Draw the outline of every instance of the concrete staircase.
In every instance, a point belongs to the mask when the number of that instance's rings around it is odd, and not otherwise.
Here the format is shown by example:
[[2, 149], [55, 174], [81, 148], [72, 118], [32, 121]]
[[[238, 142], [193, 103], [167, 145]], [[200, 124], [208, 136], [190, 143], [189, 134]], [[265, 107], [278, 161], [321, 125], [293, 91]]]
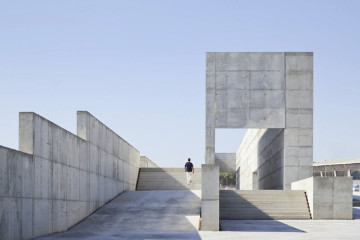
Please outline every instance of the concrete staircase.
[[267, 220], [274, 219], [278, 220], [291, 219], [297, 220], [304, 219], [310, 219], [310, 213], [306, 196], [304, 191], [276, 190], [239, 190], [235, 191], [227, 190], [220, 190], [220, 220]]
[[192, 177], [192, 181], [189, 186], [186, 183], [186, 175], [183, 168], [141, 168], [139, 174], [137, 186], [137, 191], [163, 190], [201, 190], [201, 170], [195, 168], [195, 173]]

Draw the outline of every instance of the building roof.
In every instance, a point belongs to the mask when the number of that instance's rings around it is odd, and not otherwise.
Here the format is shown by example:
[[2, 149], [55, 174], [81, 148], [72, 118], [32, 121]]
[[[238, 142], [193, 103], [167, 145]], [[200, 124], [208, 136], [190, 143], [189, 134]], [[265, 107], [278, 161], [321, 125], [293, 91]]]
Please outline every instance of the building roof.
[[314, 161], [313, 166], [320, 166], [331, 165], [335, 165], [352, 164], [360, 164], [360, 158], [355, 158], [357, 159], [347, 159], [331, 160], [319, 162], [315, 162]]

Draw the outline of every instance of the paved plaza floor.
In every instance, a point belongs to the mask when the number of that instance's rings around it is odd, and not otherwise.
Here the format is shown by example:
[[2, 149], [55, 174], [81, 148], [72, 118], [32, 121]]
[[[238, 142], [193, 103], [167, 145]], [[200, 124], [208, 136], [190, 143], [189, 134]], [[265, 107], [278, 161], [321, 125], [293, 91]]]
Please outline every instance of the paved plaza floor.
[[206, 231], [198, 231], [200, 215], [201, 195], [201, 191], [161, 191], [125, 192], [108, 204], [66, 232], [51, 235], [40, 238], [41, 240], [56, 239], [68, 240], [73, 239], [105, 240], [126, 239], [206, 239], [211, 240], [220, 239], [244, 239], [248, 240], [257, 239], [265, 240], [312, 239], [318, 240], [341, 239], [349, 239], [353, 240], [360, 239], [360, 207], [353, 208], [354, 212], [354, 220], [283, 220], [279, 221], [271, 220], [249, 220], [233, 221], [224, 220], [220, 222], [222, 230], [218, 232]]

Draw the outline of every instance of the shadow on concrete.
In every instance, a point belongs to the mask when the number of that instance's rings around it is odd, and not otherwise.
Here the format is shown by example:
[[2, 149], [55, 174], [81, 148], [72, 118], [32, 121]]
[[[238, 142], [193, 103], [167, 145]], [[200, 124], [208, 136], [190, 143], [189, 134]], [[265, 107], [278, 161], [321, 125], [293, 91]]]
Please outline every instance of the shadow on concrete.
[[221, 219], [220, 224], [222, 231], [232, 231], [253, 232], [290, 232], [307, 233], [304, 231], [288, 225], [279, 221], [273, 220], [222, 220]]

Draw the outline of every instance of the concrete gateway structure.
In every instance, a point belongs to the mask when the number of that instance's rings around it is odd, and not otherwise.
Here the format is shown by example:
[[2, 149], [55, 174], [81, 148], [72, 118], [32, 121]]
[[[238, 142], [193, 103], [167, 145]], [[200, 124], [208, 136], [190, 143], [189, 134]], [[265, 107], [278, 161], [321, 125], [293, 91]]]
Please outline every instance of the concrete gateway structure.
[[[202, 229], [209, 230], [218, 230], [219, 224], [219, 195], [218, 180], [219, 166], [235, 166], [240, 190], [263, 190], [267, 189], [290, 190], [293, 182], [313, 177], [313, 52], [211, 52], [206, 54], [206, 147], [205, 160], [206, 164], [202, 165], [203, 178], [202, 187]], [[229, 155], [220, 155], [215, 152], [215, 128], [247, 128], [248, 130], [234, 158], [229, 162]]]

